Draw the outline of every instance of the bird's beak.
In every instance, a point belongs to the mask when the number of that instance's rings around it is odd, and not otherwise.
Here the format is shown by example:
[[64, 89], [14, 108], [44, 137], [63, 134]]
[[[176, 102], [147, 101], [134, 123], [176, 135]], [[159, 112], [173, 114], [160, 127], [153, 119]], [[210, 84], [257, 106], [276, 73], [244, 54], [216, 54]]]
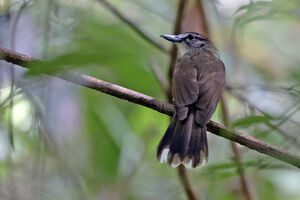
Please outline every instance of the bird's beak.
[[182, 40], [182, 39], [175, 35], [163, 35], [159, 36], [169, 41], [174, 42], [181, 42]]

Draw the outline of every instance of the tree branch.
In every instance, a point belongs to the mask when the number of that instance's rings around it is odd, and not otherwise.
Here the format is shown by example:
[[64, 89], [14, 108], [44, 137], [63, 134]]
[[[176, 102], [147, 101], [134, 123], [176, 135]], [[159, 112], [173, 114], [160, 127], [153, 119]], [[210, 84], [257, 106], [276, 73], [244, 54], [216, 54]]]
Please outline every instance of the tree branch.
[[[52, 75], [70, 82], [95, 90], [132, 102], [137, 104], [142, 105], [167, 115], [172, 116], [174, 113], [174, 106], [168, 103], [163, 102], [154, 98], [137, 92], [120, 86], [97, 79], [87, 75], [76, 73], [66, 73], [62, 75]], [[240, 133], [232, 131], [222, 125], [212, 121], [207, 124], [207, 130], [215, 135], [223, 137], [238, 143], [263, 154], [267, 155], [300, 168], [300, 157], [286, 151], [265, 143], [257, 139], [250, 136], [244, 135]], [[28, 68], [30, 68], [30, 62], [38, 60], [32, 57], [28, 56], [0, 47], [0, 60], [4, 60], [11, 63]]]
[[129, 26], [139, 35], [145, 40], [163, 52], [168, 54], [169, 53], [167, 49], [155, 40], [143, 30], [135, 23], [125, 16], [111, 4], [108, 1], [104, 0], [98, 0], [98, 1], [115, 15], [122, 21], [126, 23]]

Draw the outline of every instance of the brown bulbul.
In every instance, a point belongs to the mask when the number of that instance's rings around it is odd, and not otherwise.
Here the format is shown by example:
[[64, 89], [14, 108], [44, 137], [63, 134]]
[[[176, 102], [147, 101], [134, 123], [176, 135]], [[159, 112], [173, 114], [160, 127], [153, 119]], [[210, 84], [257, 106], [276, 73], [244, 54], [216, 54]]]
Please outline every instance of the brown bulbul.
[[176, 44], [183, 54], [178, 60], [174, 70], [172, 84], [172, 93], [175, 106], [175, 113], [171, 120], [170, 124], [159, 144], [157, 150], [157, 159], [161, 162], [167, 161], [170, 166], [175, 167], [183, 163], [188, 168], [200, 166], [204, 159], [208, 161], [208, 148], [206, 132], [206, 126], [213, 114], [222, 95], [225, 84], [225, 66], [218, 56], [218, 52], [213, 43], [204, 35], [193, 32], [187, 32], [177, 35], [162, 35], [163, 38]]

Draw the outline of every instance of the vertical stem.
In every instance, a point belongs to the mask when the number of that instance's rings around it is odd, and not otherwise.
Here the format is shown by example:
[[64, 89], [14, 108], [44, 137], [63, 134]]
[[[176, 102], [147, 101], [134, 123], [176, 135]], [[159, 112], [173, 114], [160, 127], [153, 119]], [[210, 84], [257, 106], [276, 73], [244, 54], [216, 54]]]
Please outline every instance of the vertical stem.
[[[236, 143], [232, 142], [231, 141], [231, 145], [235, 160], [236, 160], [237, 164], [238, 173], [240, 178], [241, 186], [242, 191], [246, 200], [254, 200], [250, 191], [248, 182], [244, 172], [244, 169], [241, 164], [241, 155], [238, 147]], [[209, 36], [209, 31], [207, 21], [206, 19], [204, 10], [202, 0], [198, 0], [197, 2], [199, 6], [199, 11], [201, 19], [202, 31], [205, 35]], [[221, 104], [222, 116], [224, 125], [228, 127], [230, 121], [228, 107], [223, 96], [222, 96], [221, 100]]]
[[[191, 186], [191, 185], [187, 176], [186, 170], [184, 166], [182, 165], [181, 165], [177, 168], [178, 172], [179, 178], [184, 188], [186, 194], [189, 200], [199, 200]], [[169, 75], [169, 88], [166, 95], [168, 99], [169, 102], [172, 103], [172, 95], [171, 91], [172, 83], [172, 79], [175, 66], [177, 57], [177, 48], [175, 44], [173, 44], [170, 53]], [[186, 0], [179, 0], [179, 4], [178, 5], [176, 18], [174, 26], [173, 34], [179, 34], [181, 31], [181, 25], [183, 17]]]
[[195, 3], [197, 4], [199, 9], [200, 19], [201, 24], [200, 25], [203, 33], [208, 36], [209, 32], [209, 29], [205, 14], [204, 8], [203, 5], [202, 0], [199, 0]]
[[[235, 142], [230, 142], [231, 144], [232, 149], [237, 166], [237, 170], [239, 175], [241, 185], [241, 189], [245, 199], [248, 200], [252, 200], [254, 199], [252, 194], [250, 191], [250, 189], [248, 181], [244, 171], [244, 169], [241, 163], [241, 154], [237, 145]], [[230, 121], [229, 116], [228, 107], [226, 102], [225, 101], [224, 97], [222, 97], [221, 102], [222, 117], [224, 125], [228, 127]]]
[[[14, 136], [13, 117], [14, 97], [15, 93], [14, 89], [15, 85], [15, 68], [13, 64], [12, 64], [10, 69], [10, 73], [11, 85], [9, 97], [10, 97], [10, 104], [9, 102], [10, 111], [8, 129], [9, 139], [11, 146], [12, 150], [14, 150]], [[15, 167], [12, 160], [11, 154], [9, 154], [8, 159], [8, 165], [10, 166], [11, 170], [11, 177], [9, 186], [10, 194], [9, 199], [11, 200], [15, 200], [19, 199], [17, 189], [18, 189], [17, 184], [15, 178], [14, 169]], [[11, 36], [10, 41], [10, 46], [13, 51], [15, 48], [16, 36], [17, 30], [17, 26], [22, 13], [22, 12], [26, 6], [26, 2], [23, 0], [22, 4], [15, 17], [13, 21], [12, 20], [12, 25], [10, 33]]]
[[198, 198], [197, 196], [193, 189], [189, 180], [186, 172], [186, 167], [185, 169], [184, 165], [180, 165], [178, 168], [178, 174], [181, 182], [184, 188], [186, 194], [189, 200], [200, 200], [199, 196]]
[[[10, 69], [10, 73], [11, 85], [9, 97], [10, 97], [10, 105], [9, 103], [10, 109], [9, 122], [8, 126], [9, 140], [11, 144], [12, 149], [14, 150], [14, 143], [13, 130], [14, 132], [13, 125], [13, 114], [14, 96], [15, 78], [15, 68], [13, 64], [12, 64]], [[12, 22], [12, 25], [10, 33], [11, 38], [10, 39], [10, 47], [14, 52], [15, 48], [15, 43], [17, 30], [17, 26], [21, 15], [26, 6], [26, 2], [24, 0], [14, 19]]]
[[[179, 0], [178, 8], [177, 9], [177, 13], [174, 26], [173, 34], [179, 34], [181, 31], [181, 25], [183, 17], [186, 0]], [[173, 44], [170, 53], [170, 59], [168, 76], [169, 78], [169, 84], [170, 88], [172, 88], [172, 79], [175, 66], [177, 57], [177, 48], [175, 44]], [[169, 89], [167, 96], [169, 102], [172, 103], [172, 96], [171, 89]]]

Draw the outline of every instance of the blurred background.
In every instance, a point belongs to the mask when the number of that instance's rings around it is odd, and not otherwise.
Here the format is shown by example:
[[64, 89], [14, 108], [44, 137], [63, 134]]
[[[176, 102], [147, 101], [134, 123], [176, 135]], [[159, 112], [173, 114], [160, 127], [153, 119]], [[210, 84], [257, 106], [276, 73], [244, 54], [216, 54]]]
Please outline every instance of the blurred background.
[[[167, 101], [164, 90], [156, 77], [157, 72], [167, 79], [170, 56], [138, 34], [100, 0], [0, 0], [0, 46], [44, 60], [48, 60], [47, 64], [33, 64], [29, 70], [0, 61], [0, 199], [44, 199], [99, 199], [103, 200], [176, 199], [187, 199], [176, 170], [156, 161], [156, 147], [169, 123], [169, 117], [153, 110], [52, 77], [40, 73], [54, 74], [67, 70], [73, 70]], [[300, 91], [300, 0], [272, 0], [268, 1], [242, 0], [187, 0], [184, 9], [182, 29], [208, 33], [218, 48], [227, 70], [227, 88], [224, 98], [227, 104], [230, 127], [298, 155], [300, 151], [299, 129], [300, 125], [299, 99]], [[236, 146], [241, 157], [237, 163], [230, 141], [208, 133], [210, 157], [208, 164], [187, 172], [194, 190], [200, 199], [224, 200], [247, 199], [275, 200], [279, 199], [300, 200], [300, 174], [297, 168], [242, 146]], [[172, 46], [158, 37], [162, 34], [172, 34], [179, 2], [174, 0], [107, 0], [110, 6], [132, 22], [165, 50]], [[240, 184], [241, 169], [247, 180], [248, 196]], [[223, 124], [222, 109], [218, 108], [212, 119]], [[207, 25], [207, 30], [202, 30], [203, 23]]]

